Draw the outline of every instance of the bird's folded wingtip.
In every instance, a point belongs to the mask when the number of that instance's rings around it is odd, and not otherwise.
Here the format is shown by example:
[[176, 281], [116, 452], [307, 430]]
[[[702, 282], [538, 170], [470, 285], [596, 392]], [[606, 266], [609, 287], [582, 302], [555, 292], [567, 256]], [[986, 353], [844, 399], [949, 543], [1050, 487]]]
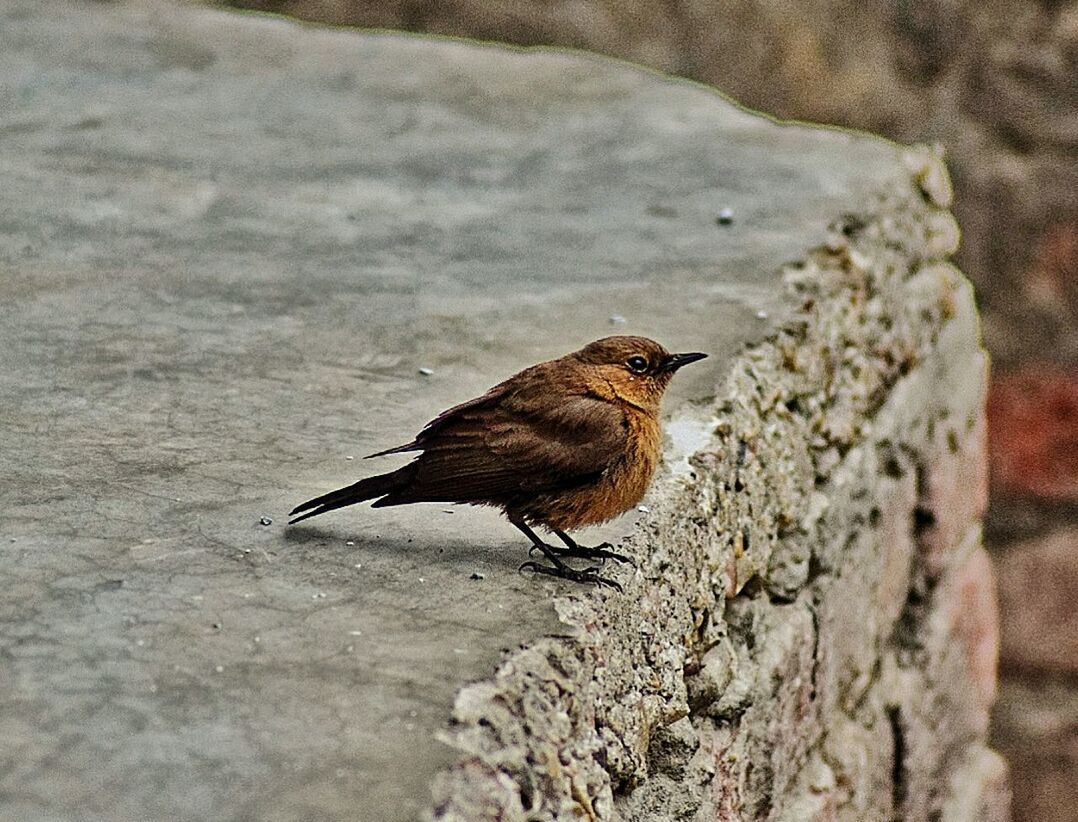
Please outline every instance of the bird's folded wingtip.
[[[320, 499], [316, 498], [306, 501], [294, 507], [287, 515], [294, 518], [289, 520], [288, 524], [291, 525], [301, 520], [319, 513]], [[302, 516], [296, 517], [297, 514], [302, 514]], [[309, 512], [304, 514], [303, 512]]]
[[366, 455], [363, 459], [369, 459], [377, 457], [417, 450], [418, 443], [414, 440], [403, 445], [394, 447], [370, 454]]
[[[292, 525], [323, 512], [319, 510], [313, 510], [289, 520], [287, 524]], [[297, 512], [293, 511], [288, 515], [290, 516]]]

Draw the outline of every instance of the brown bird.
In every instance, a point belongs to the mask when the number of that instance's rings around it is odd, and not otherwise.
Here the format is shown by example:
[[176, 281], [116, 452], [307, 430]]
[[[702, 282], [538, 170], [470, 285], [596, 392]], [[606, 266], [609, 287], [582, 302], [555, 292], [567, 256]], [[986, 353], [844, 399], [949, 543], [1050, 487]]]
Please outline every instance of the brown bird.
[[[524, 369], [477, 398], [448, 409], [427, 424], [411, 442], [369, 456], [420, 451], [414, 460], [395, 471], [367, 478], [299, 505], [289, 515], [300, 514], [290, 524], [342, 507], [374, 498], [373, 508], [420, 502], [455, 502], [499, 507], [552, 565], [529, 561], [519, 567], [548, 575], [618, 588], [617, 583], [598, 575], [597, 565], [579, 571], [565, 563], [565, 557], [630, 561], [606, 543], [592, 548], [580, 546], [565, 532], [608, 520], [636, 505], [646, 491], [661, 455], [660, 400], [674, 373], [682, 366], [706, 357], [703, 353], [672, 354], [652, 339], [635, 336], [614, 336], [600, 339], [569, 355]], [[531, 528], [540, 525], [557, 535], [566, 547], [549, 546]]]

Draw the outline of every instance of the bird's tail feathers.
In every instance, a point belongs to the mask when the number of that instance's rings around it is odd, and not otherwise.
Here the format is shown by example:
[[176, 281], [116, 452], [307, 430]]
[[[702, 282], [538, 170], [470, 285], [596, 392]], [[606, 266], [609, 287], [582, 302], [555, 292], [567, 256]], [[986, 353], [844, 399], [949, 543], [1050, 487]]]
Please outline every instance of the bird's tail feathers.
[[415, 469], [412, 465], [407, 465], [395, 471], [363, 479], [349, 486], [338, 489], [300, 504], [290, 512], [289, 516], [302, 513], [302, 515], [290, 520], [288, 524], [294, 524], [311, 517], [333, 510], [367, 500], [377, 498], [406, 487], [411, 480]]

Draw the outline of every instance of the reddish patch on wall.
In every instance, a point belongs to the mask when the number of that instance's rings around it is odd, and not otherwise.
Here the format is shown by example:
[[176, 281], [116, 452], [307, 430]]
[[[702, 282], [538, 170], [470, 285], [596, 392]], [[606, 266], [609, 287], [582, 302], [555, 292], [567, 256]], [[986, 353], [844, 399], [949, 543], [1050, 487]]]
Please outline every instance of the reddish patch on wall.
[[1065, 369], [1044, 365], [1034, 365], [993, 377], [990, 387], [988, 404], [990, 465], [993, 491], [1001, 494], [1038, 496], [1056, 501], [1078, 500], [1078, 369]]

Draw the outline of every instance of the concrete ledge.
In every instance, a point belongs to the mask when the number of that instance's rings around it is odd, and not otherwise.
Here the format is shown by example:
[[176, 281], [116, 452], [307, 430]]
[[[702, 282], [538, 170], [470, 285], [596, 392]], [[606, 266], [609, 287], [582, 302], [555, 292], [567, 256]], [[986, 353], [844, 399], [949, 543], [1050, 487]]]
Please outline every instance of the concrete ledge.
[[[944, 165], [932, 153], [841, 132], [772, 123], [737, 109], [709, 90], [589, 56], [310, 28], [272, 19], [163, 5], [10, 2], [0, 14], [2, 224], [0, 230], [0, 406], [4, 407], [0, 631], [0, 815], [23, 819], [686, 819], [1005, 818], [1006, 775], [983, 741], [994, 686], [995, 610], [978, 528], [983, 505], [983, 358], [969, 286], [948, 261], [958, 241]], [[612, 332], [642, 333], [714, 355], [679, 383], [668, 407], [666, 466], [642, 510], [585, 537], [616, 538], [639, 562], [618, 572], [624, 596], [516, 575], [526, 547], [493, 513], [431, 506], [399, 511], [353, 510], [286, 532], [282, 514], [295, 502], [367, 471], [359, 456], [404, 440], [434, 413], [524, 366]]]

